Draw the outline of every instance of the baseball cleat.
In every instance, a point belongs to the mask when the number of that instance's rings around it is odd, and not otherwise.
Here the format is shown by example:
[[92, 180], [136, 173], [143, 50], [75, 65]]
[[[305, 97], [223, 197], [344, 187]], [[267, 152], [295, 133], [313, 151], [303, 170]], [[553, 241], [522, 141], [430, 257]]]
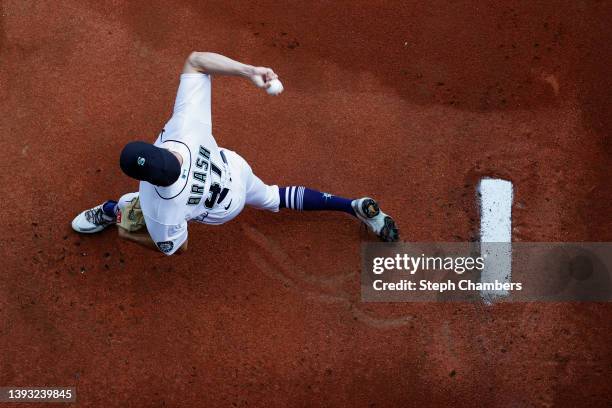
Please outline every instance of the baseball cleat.
[[383, 241], [388, 242], [395, 242], [399, 240], [399, 231], [394, 220], [380, 209], [377, 203], [374, 199], [367, 197], [354, 200], [351, 205], [357, 217], [373, 232]]
[[80, 213], [72, 222], [72, 227], [76, 232], [89, 234], [100, 232], [108, 226], [116, 223], [116, 219], [108, 216], [104, 213], [103, 208], [104, 203]]

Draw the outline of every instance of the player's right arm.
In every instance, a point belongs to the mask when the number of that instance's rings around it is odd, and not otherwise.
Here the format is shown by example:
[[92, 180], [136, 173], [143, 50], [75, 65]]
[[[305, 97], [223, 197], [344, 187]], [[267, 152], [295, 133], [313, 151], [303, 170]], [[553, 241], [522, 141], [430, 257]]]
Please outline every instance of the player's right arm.
[[265, 89], [269, 87], [272, 80], [278, 77], [271, 68], [263, 67], [256, 67], [239, 62], [222, 55], [210, 52], [192, 52], [187, 59], [183, 69], [183, 73], [203, 73], [211, 75], [219, 75], [240, 76], [249, 79], [256, 87]]

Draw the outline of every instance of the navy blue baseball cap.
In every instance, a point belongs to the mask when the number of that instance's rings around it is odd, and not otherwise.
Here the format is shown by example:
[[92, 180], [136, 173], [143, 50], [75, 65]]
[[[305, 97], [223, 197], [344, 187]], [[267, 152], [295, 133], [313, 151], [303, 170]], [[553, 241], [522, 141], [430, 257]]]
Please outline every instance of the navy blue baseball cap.
[[157, 147], [152, 144], [140, 141], [129, 142], [123, 149], [120, 158], [120, 166], [124, 173], [130, 177], [143, 181], [146, 181], [154, 185], [165, 187], [172, 185], [179, 178], [181, 171], [181, 166], [179, 161], [176, 156], [166, 149]]

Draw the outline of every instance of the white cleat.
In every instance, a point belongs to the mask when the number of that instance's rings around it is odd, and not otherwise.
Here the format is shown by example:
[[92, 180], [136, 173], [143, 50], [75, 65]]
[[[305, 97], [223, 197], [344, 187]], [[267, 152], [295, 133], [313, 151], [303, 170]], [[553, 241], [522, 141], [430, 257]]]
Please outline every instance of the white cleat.
[[388, 242], [395, 242], [399, 240], [399, 231], [394, 220], [380, 209], [377, 203], [374, 199], [367, 197], [354, 200], [351, 205], [357, 216], [363, 223], [383, 241]]
[[76, 232], [90, 234], [99, 232], [111, 225], [116, 223], [116, 219], [108, 216], [104, 213], [103, 208], [104, 203], [82, 212], [72, 221], [72, 227]]

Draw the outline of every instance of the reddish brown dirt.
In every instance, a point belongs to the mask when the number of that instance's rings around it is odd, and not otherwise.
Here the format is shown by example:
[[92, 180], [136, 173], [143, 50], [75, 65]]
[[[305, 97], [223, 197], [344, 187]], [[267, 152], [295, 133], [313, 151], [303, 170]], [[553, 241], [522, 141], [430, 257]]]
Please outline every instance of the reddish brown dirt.
[[406, 241], [454, 241], [471, 239], [477, 227], [474, 186], [480, 176], [500, 175], [515, 182], [514, 239], [525, 241], [612, 241], [610, 167], [612, 119], [610, 61], [612, 53], [612, 5], [604, 1], [491, 2], [473, 1], [332, 2], [287, 4], [144, 0], [126, 2], [1, 0], [0, 75], [3, 198], [1, 252], [4, 273], [0, 284], [0, 385], [76, 385], [79, 407], [203, 406], [481, 406], [504, 407], [549, 406], [606, 406], [612, 398], [612, 328], [609, 304], [509, 304], [490, 307], [473, 304], [363, 304], [358, 296], [359, 245], [368, 238], [353, 220], [336, 214], [263, 213], [249, 210], [225, 227], [191, 226], [189, 254], [168, 258], [120, 241], [111, 231], [89, 238], [70, 232], [69, 221], [81, 210], [137, 187], [121, 173], [116, 161], [122, 145], [133, 138], [153, 139], [170, 114], [182, 60], [191, 50], [211, 50], [278, 70], [287, 91], [273, 99], [235, 78], [214, 80], [213, 128], [220, 144], [239, 151], [266, 182], [284, 184], [303, 184], [349, 196], [373, 195], [397, 218]]

